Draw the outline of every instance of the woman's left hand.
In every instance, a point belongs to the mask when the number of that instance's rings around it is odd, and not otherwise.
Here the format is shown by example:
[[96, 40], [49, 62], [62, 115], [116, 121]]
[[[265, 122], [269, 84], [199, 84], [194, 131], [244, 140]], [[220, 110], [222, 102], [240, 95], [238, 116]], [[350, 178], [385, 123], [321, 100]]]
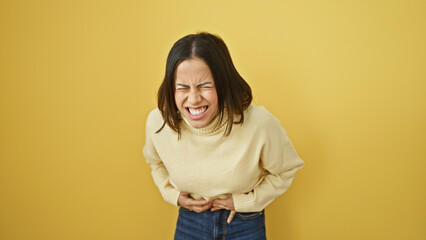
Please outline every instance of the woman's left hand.
[[230, 213], [228, 218], [227, 221], [228, 225], [232, 221], [236, 213], [234, 206], [232, 195], [233, 194], [226, 194], [227, 198], [225, 199], [214, 199], [213, 202], [212, 206], [211, 211], [217, 211], [215, 210], [223, 209], [230, 210]]

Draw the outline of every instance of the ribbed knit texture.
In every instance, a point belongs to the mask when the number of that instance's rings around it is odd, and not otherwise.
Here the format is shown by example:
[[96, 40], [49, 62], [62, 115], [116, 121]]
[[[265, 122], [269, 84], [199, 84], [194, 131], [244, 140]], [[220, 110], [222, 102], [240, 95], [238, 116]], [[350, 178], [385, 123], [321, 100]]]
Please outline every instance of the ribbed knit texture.
[[[226, 123], [222, 121], [223, 122], [219, 123], [219, 116], [217, 116], [206, 126], [202, 128], [196, 128], [192, 127], [187, 119], [182, 115], [181, 115], [184, 124], [187, 129], [196, 134], [201, 135], [209, 136], [217, 134], [222, 132], [223, 133], [226, 127]], [[226, 120], [226, 113], [224, 116], [224, 120]]]
[[186, 121], [182, 121], [180, 126], [182, 133], [181, 138], [166, 125], [162, 131], [155, 133], [162, 125], [164, 121], [158, 109], [153, 110], [148, 116], [146, 126], [146, 144], [143, 150], [144, 155], [152, 170], [152, 176], [164, 199], [171, 204], [176, 205], [181, 191], [191, 192], [194, 199], [212, 199], [220, 197], [227, 193], [232, 193], [235, 209], [239, 212], [247, 212], [260, 211], [288, 189], [295, 175], [296, 171], [303, 167], [303, 162], [299, 157], [285, 131], [278, 120], [269, 113], [264, 107], [251, 105], [245, 112], [245, 120], [243, 125], [234, 124], [231, 134], [223, 137], [225, 126], [222, 122], [220, 128], [215, 130], [217, 117], [207, 126], [203, 128], [194, 128]]

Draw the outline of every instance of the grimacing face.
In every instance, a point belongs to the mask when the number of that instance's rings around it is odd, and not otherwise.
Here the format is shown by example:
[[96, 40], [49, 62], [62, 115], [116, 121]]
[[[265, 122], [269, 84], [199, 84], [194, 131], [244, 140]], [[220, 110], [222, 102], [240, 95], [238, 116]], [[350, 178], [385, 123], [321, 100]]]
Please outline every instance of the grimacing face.
[[206, 126], [216, 117], [218, 110], [218, 99], [214, 80], [210, 68], [202, 59], [196, 57], [182, 61], [177, 67], [175, 75], [175, 101], [178, 109], [193, 128], [201, 128]]

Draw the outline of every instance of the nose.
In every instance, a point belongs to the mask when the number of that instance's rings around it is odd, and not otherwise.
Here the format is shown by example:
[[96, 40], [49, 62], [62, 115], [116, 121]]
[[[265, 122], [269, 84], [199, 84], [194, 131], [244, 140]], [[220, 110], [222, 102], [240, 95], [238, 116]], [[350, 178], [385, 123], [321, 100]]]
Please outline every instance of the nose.
[[202, 98], [201, 97], [200, 91], [197, 90], [197, 89], [193, 89], [189, 92], [188, 101], [191, 105], [195, 105], [199, 103], [200, 103]]

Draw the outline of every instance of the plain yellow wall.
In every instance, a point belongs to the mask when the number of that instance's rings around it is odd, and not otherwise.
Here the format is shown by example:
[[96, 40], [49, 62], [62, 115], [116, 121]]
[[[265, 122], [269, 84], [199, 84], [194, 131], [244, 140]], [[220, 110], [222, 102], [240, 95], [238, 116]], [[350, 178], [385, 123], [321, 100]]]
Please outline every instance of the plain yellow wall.
[[252, 87], [256, 104], [265, 106], [281, 120], [306, 165], [298, 174], [290, 190], [266, 209], [268, 239], [308, 240], [353, 239], [426, 239], [426, 2], [421, 0], [345, 1], [251, 1], [235, 0], [205, 1], [187, 0], [165, 1], [95, 1], [91, 0], [69, 1], [44, 0], [32, 1], [0, 0], [0, 240], [115, 239], [172, 239], [178, 209], [165, 203], [154, 185], [141, 151], [144, 144], [144, 126], [147, 113], [156, 106], [156, 91], [163, 77], [167, 53], [174, 42], [184, 35], [202, 30], [220, 34], [228, 45], [237, 68]]

